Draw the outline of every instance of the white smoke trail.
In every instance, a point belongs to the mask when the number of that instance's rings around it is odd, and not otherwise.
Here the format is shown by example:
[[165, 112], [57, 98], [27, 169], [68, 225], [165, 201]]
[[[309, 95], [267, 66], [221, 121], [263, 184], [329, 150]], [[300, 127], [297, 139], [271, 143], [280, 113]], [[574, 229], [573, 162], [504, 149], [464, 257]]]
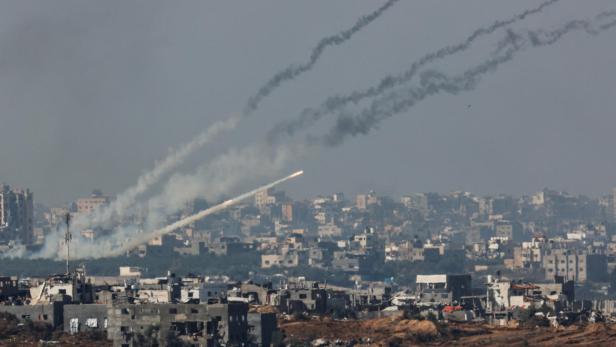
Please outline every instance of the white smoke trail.
[[[264, 144], [254, 144], [240, 149], [232, 149], [217, 157], [210, 162], [201, 166], [192, 174], [176, 174], [170, 177], [161, 192], [141, 204], [148, 209], [147, 219], [143, 225], [125, 225], [115, 228], [111, 234], [104, 236], [98, 237], [93, 241], [81, 236], [78, 229], [71, 227], [74, 231], [71, 246], [71, 259], [95, 259], [117, 254], [117, 249], [130, 240], [137, 238], [146, 240], [151, 239], [152, 232], [159, 228], [167, 222], [167, 217], [185, 208], [186, 204], [197, 198], [205, 198], [210, 201], [214, 201], [251, 183], [271, 178], [285, 168], [291, 161], [304, 155], [306, 149], [301, 145], [294, 145], [274, 147], [270, 147]], [[64, 230], [62, 229], [49, 235], [42, 250], [34, 254], [26, 255], [29, 258], [64, 259]]]
[[273, 187], [293, 178], [297, 177], [303, 174], [303, 171], [298, 171], [288, 176], [250, 191], [242, 194], [234, 198], [230, 199], [175, 222], [164, 227], [147, 234], [136, 235], [127, 242], [114, 249], [109, 250], [106, 254], [108, 256], [117, 256], [129, 251], [146, 242], [153, 237], [158, 237], [164, 235], [191, 224], [209, 215], [222, 211], [247, 199], [255, 195], [259, 192]]

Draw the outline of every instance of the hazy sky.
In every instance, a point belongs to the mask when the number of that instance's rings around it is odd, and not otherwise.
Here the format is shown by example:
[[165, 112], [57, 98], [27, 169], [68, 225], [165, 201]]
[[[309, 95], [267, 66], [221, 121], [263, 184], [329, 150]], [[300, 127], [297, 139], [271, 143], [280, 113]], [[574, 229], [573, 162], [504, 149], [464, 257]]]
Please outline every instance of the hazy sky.
[[[384, 2], [375, 0], [245, 1], [103, 1], [65, 0], [43, 1], [18, 0], [1, 2], [0, 27], [0, 181], [34, 190], [36, 200], [57, 204], [88, 194], [95, 187], [114, 195], [134, 183], [139, 174], [165, 155], [167, 150], [190, 139], [214, 121], [241, 112], [247, 99], [274, 73], [289, 64], [304, 62], [319, 38], [350, 27], [359, 16], [370, 12]], [[284, 187], [297, 197], [340, 191], [352, 193], [374, 189], [379, 193], [398, 195], [415, 191], [467, 190], [479, 193], [531, 193], [544, 187], [598, 195], [616, 186], [616, 44], [616, 29], [597, 37], [574, 33], [555, 46], [525, 51], [516, 60], [484, 78], [476, 90], [455, 96], [441, 94], [382, 124], [378, 130], [290, 166], [307, 170], [304, 178]], [[384, 74], [401, 72], [423, 54], [458, 41], [478, 27], [538, 5], [540, 1], [524, 0], [402, 1], [344, 45], [328, 49], [312, 71], [285, 85], [264, 102], [260, 110], [217, 144], [194, 155], [180, 171], [188, 171], [230, 145], [259, 140], [276, 121], [297, 115], [304, 107], [315, 106], [331, 93], [346, 92], [375, 84]], [[612, 0], [564, 0], [515, 28], [551, 28], [571, 19], [588, 17], [616, 6]], [[432, 67], [461, 73], [490, 48], [490, 39], [462, 57], [446, 60]]]

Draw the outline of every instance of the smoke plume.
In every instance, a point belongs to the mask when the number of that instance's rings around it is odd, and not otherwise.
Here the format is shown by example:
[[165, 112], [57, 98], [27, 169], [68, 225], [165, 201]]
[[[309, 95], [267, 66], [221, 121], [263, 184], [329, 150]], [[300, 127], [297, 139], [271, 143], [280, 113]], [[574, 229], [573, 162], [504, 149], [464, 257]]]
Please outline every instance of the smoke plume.
[[453, 45], [446, 46], [425, 55], [413, 62], [408, 70], [396, 76], [389, 75], [381, 79], [379, 84], [363, 90], [355, 91], [346, 95], [337, 95], [329, 97], [317, 108], [308, 108], [303, 110], [297, 119], [281, 122], [272, 129], [269, 134], [270, 141], [276, 140], [283, 135], [291, 135], [313, 124], [325, 116], [335, 112], [350, 104], [356, 104], [365, 99], [377, 96], [387, 91], [411, 81], [420, 69], [427, 65], [467, 50], [477, 39], [492, 34], [499, 29], [509, 26], [523, 20], [532, 15], [540, 13], [546, 8], [555, 4], [561, 0], [549, 0], [532, 9], [526, 10], [508, 19], [496, 21], [490, 26], [478, 28], [461, 42]]
[[282, 70], [277, 73], [260, 88], [256, 94], [249, 99], [245, 107], [245, 114], [249, 114], [255, 111], [258, 107], [262, 100], [268, 96], [283, 83], [291, 80], [313, 68], [320, 57], [327, 47], [339, 45], [349, 40], [355, 34], [378, 18], [388, 9], [400, 0], [388, 0], [385, 4], [373, 12], [358, 19], [352, 27], [334, 35], [326, 37], [320, 40], [317, 45], [313, 48], [308, 62], [298, 65], [291, 65]]

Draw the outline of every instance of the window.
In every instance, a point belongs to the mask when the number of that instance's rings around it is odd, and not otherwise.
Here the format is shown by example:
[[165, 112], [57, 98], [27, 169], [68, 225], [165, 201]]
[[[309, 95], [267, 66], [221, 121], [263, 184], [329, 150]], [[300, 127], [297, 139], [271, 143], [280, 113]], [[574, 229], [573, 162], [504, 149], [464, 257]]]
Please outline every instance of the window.
[[177, 314], [177, 308], [170, 308], [169, 310], [169, 314]]
[[299, 294], [299, 298], [302, 299], [306, 299], [307, 297], [307, 295], [302, 293], [303, 294]]
[[191, 308], [191, 313], [197, 314], [198, 312], [199, 314], [199, 310], [195, 308]]

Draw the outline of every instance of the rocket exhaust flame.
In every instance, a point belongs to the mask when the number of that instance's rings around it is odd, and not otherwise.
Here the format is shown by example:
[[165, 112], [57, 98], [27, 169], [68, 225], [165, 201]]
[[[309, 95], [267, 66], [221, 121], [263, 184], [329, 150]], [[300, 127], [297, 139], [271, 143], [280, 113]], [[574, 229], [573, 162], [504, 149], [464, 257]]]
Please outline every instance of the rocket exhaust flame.
[[159, 229], [147, 234], [141, 235], [129, 241], [117, 249], [115, 249], [107, 254], [107, 256], [118, 256], [144, 243], [153, 238], [164, 235], [195, 222], [209, 215], [219, 212], [244, 200], [256, 194], [261, 191], [268, 189], [299, 176], [303, 174], [303, 169], [288, 176], [245, 193], [204, 210]]

